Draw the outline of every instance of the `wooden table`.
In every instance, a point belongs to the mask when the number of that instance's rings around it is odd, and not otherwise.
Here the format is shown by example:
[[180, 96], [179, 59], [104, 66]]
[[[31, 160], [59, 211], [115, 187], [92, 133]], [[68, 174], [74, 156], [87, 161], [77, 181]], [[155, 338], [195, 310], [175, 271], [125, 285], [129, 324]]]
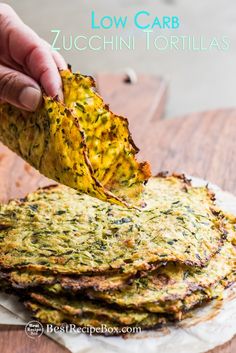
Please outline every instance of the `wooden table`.
[[[120, 113], [128, 112], [131, 119], [131, 129], [141, 150], [140, 157], [150, 160], [154, 173], [161, 170], [180, 171], [207, 179], [223, 188], [236, 194], [236, 109], [218, 110], [202, 113], [191, 114], [187, 116], [173, 120], [160, 120], [164, 110], [164, 105], [166, 97], [166, 85], [164, 81], [158, 78], [140, 76], [137, 85], [133, 87], [124, 85], [123, 78], [99, 74], [99, 86], [101, 93], [105, 90], [105, 96], [111, 104], [111, 108], [117, 107]], [[21, 196], [34, 189], [38, 186], [46, 185], [50, 182], [2, 145], [0, 148], [0, 199], [6, 202], [9, 198]], [[0, 326], [0, 353], [65, 353], [69, 351], [43, 335], [39, 338], [34, 340], [27, 337], [22, 327]], [[211, 353], [236, 353], [236, 337], [229, 342], [211, 351]], [[147, 90], [143, 89], [146, 84]]]

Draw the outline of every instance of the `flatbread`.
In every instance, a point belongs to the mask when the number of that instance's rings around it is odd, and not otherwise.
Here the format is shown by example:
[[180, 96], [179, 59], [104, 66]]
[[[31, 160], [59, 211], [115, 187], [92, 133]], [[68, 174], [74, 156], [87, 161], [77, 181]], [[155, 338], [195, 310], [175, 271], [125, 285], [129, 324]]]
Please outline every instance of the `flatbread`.
[[64, 296], [50, 296], [46, 294], [32, 292], [30, 294], [30, 298], [39, 303], [53, 308], [59, 310], [63, 312], [67, 315], [74, 316], [83, 316], [89, 314], [93, 314], [96, 316], [104, 317], [108, 319], [123, 325], [129, 325], [136, 324], [140, 322], [149, 317], [152, 317], [156, 314], [151, 314], [147, 312], [128, 310], [121, 310], [96, 302], [90, 301], [80, 297], [72, 298]]
[[129, 209], [109, 204], [79, 193], [72, 189], [60, 186], [41, 190], [31, 194], [23, 201], [12, 201], [7, 205], [1, 205], [0, 212], [0, 249], [1, 253], [0, 264], [2, 268], [9, 269], [25, 268], [29, 270], [66, 274], [85, 274], [103, 272], [121, 272], [132, 275], [139, 270], [151, 269], [154, 263], [160, 263], [172, 261], [190, 265], [201, 266], [206, 265], [209, 260], [222, 246], [228, 233], [224, 225], [225, 215], [215, 207], [212, 195], [207, 188], [194, 188], [182, 178], [175, 176], [163, 178], [159, 176], [151, 179], [146, 188], [144, 195], [144, 201], [147, 205], [143, 210]]
[[[189, 311], [202, 304], [213, 299], [221, 299], [225, 288], [236, 280], [236, 273], [233, 272], [218, 283], [202, 291], [198, 290], [185, 297], [183, 301], [177, 300], [172, 303], [168, 302], [165, 303], [166, 310], [160, 311], [156, 311], [152, 309], [152, 305], [156, 308], [155, 303], [150, 303], [150, 306], [147, 311], [141, 311], [136, 309], [132, 310], [123, 308], [122, 310], [117, 307], [108, 306], [104, 303], [100, 303], [95, 301], [90, 301], [85, 298], [75, 297], [52, 296], [44, 293], [30, 293], [30, 300], [25, 301], [27, 306], [33, 301], [37, 311], [40, 306], [43, 309], [56, 310], [64, 315], [64, 321], [74, 323], [82, 327], [84, 318], [88, 320], [94, 319], [96, 323], [107, 324], [111, 326], [115, 323], [121, 326], [131, 326], [135, 325], [144, 328], [152, 328], [159, 324], [164, 324], [171, 321], [171, 322], [178, 321], [184, 318]], [[49, 323], [55, 323], [53, 318]], [[86, 325], [90, 325], [89, 320]]]
[[[65, 323], [72, 323], [79, 327], [87, 327], [100, 328], [101, 330], [94, 332], [94, 334], [113, 335], [121, 335], [131, 331], [122, 330], [122, 327], [125, 328], [125, 325], [120, 325], [116, 322], [102, 316], [97, 316], [92, 314], [84, 316], [69, 315], [59, 310], [48, 307], [30, 300], [25, 302], [26, 307], [33, 313], [33, 317], [43, 323], [47, 324], [51, 324], [59, 326], [63, 325]], [[166, 322], [165, 317], [156, 315], [148, 315], [147, 317], [138, 323], [138, 327], [144, 330], [144, 329], [157, 328], [163, 326]], [[134, 333], [138, 331], [134, 330], [130, 333]], [[132, 324], [127, 327], [132, 327]], [[108, 329], [111, 328], [111, 330]]]
[[[43, 105], [34, 113], [27, 112], [23, 114], [21, 110], [7, 103], [0, 104], [0, 137], [1, 141], [47, 177], [101, 200], [122, 205], [135, 204], [143, 190], [143, 183], [150, 177], [150, 168], [147, 162], [138, 163], [135, 158], [137, 151], [132, 141], [128, 128], [127, 119], [117, 117], [111, 113], [101, 99], [93, 92], [92, 80], [79, 74], [73, 74], [69, 71], [63, 71], [62, 75], [64, 79], [65, 102], [67, 102], [67, 90], [70, 97], [68, 106], [51, 97], [43, 96]], [[90, 107], [82, 114], [80, 109], [72, 109], [72, 105]], [[72, 95], [76, 98], [76, 102], [70, 100]], [[73, 81], [73, 87], [68, 86]], [[102, 174], [97, 169], [101, 168]], [[107, 122], [103, 124], [105, 117]], [[96, 135], [99, 130], [99, 136]]]
[[61, 292], [62, 290], [75, 292], [90, 288], [101, 291], [113, 289], [117, 289], [123, 287], [133, 279], [127, 274], [120, 273], [108, 274], [93, 275], [69, 276], [63, 276], [52, 274], [23, 270], [18, 270], [16, 271], [3, 271], [0, 273], [0, 277], [6, 279], [10, 283], [13, 288], [24, 289], [46, 285], [54, 286], [55, 290], [58, 287]]
[[79, 274], [115, 271], [132, 274], [138, 271], [152, 268], [153, 263], [173, 261], [198, 266], [204, 266], [223, 244], [227, 235], [224, 223], [225, 216], [215, 207], [212, 195], [207, 188], [194, 188], [179, 176], [152, 178], [145, 189], [144, 200], [147, 205], [142, 212], [135, 209], [128, 209], [102, 202], [94, 198], [78, 193], [72, 189], [60, 186], [41, 190], [31, 194], [23, 201], [12, 201], [7, 205], [1, 205], [0, 214], [0, 249], [1, 253], [0, 264], [5, 269], [26, 268], [31, 270], [67, 274]]
[[150, 310], [156, 312], [170, 312], [174, 310], [180, 311], [180, 307], [185, 307], [184, 299], [193, 293], [197, 293], [197, 297], [192, 300], [202, 301], [202, 294], [204, 294], [206, 289], [213, 287], [226, 277], [236, 270], [236, 249], [230, 242], [226, 242], [219, 253], [212, 258], [207, 266], [201, 269], [184, 265], [174, 263], [170, 263], [150, 273], [143, 277], [135, 279], [131, 284], [123, 288], [117, 290], [100, 292], [92, 290], [87, 290], [87, 293], [91, 299], [100, 299], [111, 304], [115, 304], [126, 308]]
[[101, 183], [103, 187], [109, 190], [122, 199], [127, 201], [137, 199], [140, 194], [143, 190], [143, 182], [147, 180], [150, 176], [150, 168], [147, 162], [139, 164], [134, 157], [138, 150], [133, 141], [130, 134], [128, 124], [128, 120], [111, 112], [108, 105], [104, 104], [103, 100], [94, 90], [95, 86], [95, 82], [92, 77], [79, 74], [72, 74], [69, 70], [61, 71], [64, 93], [65, 105], [74, 111], [84, 133], [88, 153], [88, 157], [93, 169], [95, 178]]

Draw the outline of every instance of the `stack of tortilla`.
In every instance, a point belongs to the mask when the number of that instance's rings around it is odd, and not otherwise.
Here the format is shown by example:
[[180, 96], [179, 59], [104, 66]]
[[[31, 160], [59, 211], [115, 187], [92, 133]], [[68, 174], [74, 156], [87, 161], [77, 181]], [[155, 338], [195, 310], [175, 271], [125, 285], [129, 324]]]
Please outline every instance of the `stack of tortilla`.
[[145, 187], [143, 209], [128, 208], [102, 201], [67, 187], [59, 185], [41, 189], [20, 200], [14, 200], [6, 205], [1, 205], [0, 218], [0, 259], [2, 288], [17, 294], [31, 312], [33, 317], [42, 322], [58, 325], [69, 323], [84, 327], [91, 326], [99, 328], [105, 326], [111, 329], [110, 334], [122, 334], [127, 327], [138, 327], [143, 329], [159, 327], [169, 322], [175, 322], [193, 313], [193, 309], [217, 298], [221, 300], [225, 289], [236, 281], [236, 240], [235, 217], [226, 214], [215, 205], [214, 194], [206, 187], [195, 187], [183, 176], [161, 174], [150, 179]]

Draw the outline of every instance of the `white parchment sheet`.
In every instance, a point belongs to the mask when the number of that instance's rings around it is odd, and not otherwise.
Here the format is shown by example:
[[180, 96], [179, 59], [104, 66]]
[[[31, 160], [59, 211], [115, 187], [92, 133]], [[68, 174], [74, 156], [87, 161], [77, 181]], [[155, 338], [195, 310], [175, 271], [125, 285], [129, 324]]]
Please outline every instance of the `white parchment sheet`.
[[[45, 333], [50, 337], [69, 349], [73, 353], [90, 353], [94, 352], [99, 353], [171, 353], [201, 353], [209, 350], [230, 340], [236, 333], [236, 287], [226, 290], [225, 299], [221, 306], [214, 302], [206, 306], [195, 311], [194, 317], [183, 321], [177, 325], [168, 327], [159, 331], [144, 331], [141, 333], [124, 338], [120, 337], [115, 337], [91, 336], [83, 334], [61, 333]], [[0, 324], [24, 325], [31, 320], [30, 316], [22, 304], [18, 302], [17, 297], [0, 292]], [[236, 215], [236, 197], [219, 189], [216, 185], [209, 184], [209, 186], [216, 194], [217, 203], [223, 209]], [[191, 177], [194, 186], [206, 185], [206, 181], [196, 178]]]

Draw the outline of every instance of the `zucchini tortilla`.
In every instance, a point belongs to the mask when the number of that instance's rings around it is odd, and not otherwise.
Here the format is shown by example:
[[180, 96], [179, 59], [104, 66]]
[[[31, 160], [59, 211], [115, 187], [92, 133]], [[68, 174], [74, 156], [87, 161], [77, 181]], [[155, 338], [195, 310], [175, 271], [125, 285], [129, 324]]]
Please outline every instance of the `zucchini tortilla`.
[[163, 178], [159, 176], [151, 179], [146, 188], [144, 195], [144, 200], [148, 206], [141, 212], [136, 209], [128, 209], [100, 201], [62, 186], [46, 189], [30, 194], [22, 201], [12, 201], [7, 205], [1, 205], [0, 214], [0, 247], [1, 255], [0, 264], [2, 268], [9, 269], [25, 268], [31, 270], [65, 274], [79, 274], [118, 271], [132, 275], [139, 270], [151, 269], [154, 263], [161, 263], [171, 261], [198, 266], [205, 266], [209, 260], [222, 246], [228, 233], [224, 225], [225, 215], [215, 207], [213, 197], [207, 188], [194, 188], [181, 177], [173, 176]]
[[13, 288], [19, 288], [24, 289], [32, 287], [36, 287], [44, 285], [58, 285], [54, 288], [60, 288], [63, 290], [75, 292], [83, 290], [87, 288], [92, 288], [96, 290], [102, 291], [110, 289], [116, 289], [125, 286], [131, 280], [129, 274], [117, 273], [107, 273], [95, 275], [65, 276], [56, 275], [51, 273], [39, 272], [25, 270], [21, 269], [22, 270], [10, 271], [0, 271], [0, 278], [6, 279], [10, 283]]
[[124, 309], [120, 310], [111, 306], [102, 304], [102, 303], [90, 301], [80, 297], [76, 298], [71, 298], [60, 296], [50, 296], [44, 293], [38, 293], [32, 292], [30, 294], [30, 298], [39, 303], [53, 308], [61, 311], [68, 315], [75, 316], [77, 315], [82, 316], [89, 314], [93, 314], [97, 316], [107, 317], [106, 318], [120, 323], [124, 325], [130, 325], [135, 324], [147, 318], [148, 316], [152, 317], [156, 314], [151, 314], [147, 312], [127, 310]]
[[[236, 267], [236, 253], [234, 245], [236, 240], [234, 226], [236, 221], [227, 216], [225, 227], [228, 231], [228, 239], [217, 254], [209, 261], [208, 265], [201, 269], [181, 264], [170, 262], [163, 265], [153, 266], [153, 270], [145, 271], [136, 274], [135, 277], [124, 273], [110, 273], [73, 276], [61, 276], [50, 273], [36, 272], [22, 269], [15, 271], [2, 272], [1, 277], [6, 279], [10, 282], [12, 287], [26, 289], [32, 287], [38, 287], [42, 285], [50, 285], [46, 287], [56, 293], [71, 291], [73, 293], [91, 288], [94, 290], [88, 292], [96, 298], [106, 299], [109, 302], [114, 302], [119, 304], [120, 297], [122, 305], [126, 305], [122, 301], [126, 301], [126, 294], [128, 299], [127, 304], [128, 306], [130, 301], [136, 302], [145, 298], [145, 302], [153, 301], [154, 296], [156, 301], [164, 302], [174, 300], [178, 298], [182, 299], [193, 291], [210, 286], [226, 276]], [[131, 295], [136, 294], [141, 291], [140, 298], [139, 296], [133, 300]], [[114, 289], [119, 289], [119, 291], [114, 291]]]
[[139, 197], [143, 189], [143, 185], [150, 175], [149, 163], [138, 163], [135, 156], [138, 151], [133, 142], [129, 132], [127, 119], [117, 116], [111, 112], [94, 90], [94, 82], [92, 78], [72, 73], [67, 70], [60, 73], [63, 79], [65, 104], [54, 98], [43, 96], [43, 104], [35, 113], [25, 112], [7, 103], [0, 104], [0, 138], [3, 143], [46, 176], [56, 181], [100, 199], [121, 205], [138, 204]]
[[[35, 319], [39, 320], [43, 323], [48, 324], [58, 325], [59, 326], [65, 323], [72, 323], [80, 327], [98, 327], [103, 328], [103, 330], [97, 332], [106, 335], [121, 335], [125, 332], [120, 329], [125, 326], [118, 323], [103, 316], [97, 316], [92, 314], [88, 314], [85, 316], [77, 316], [66, 314], [59, 310], [48, 307], [33, 301], [26, 301], [25, 304], [28, 309], [32, 312]], [[147, 329], [159, 327], [163, 326], [166, 322], [165, 317], [156, 315], [149, 315], [137, 324], [142, 329]], [[104, 328], [113, 328], [110, 332], [104, 330]], [[129, 327], [132, 325], [127, 326]]]
[[[90, 290], [85, 291], [91, 299], [100, 299], [109, 303], [118, 305], [122, 307], [135, 309], [136, 308], [157, 312], [170, 312], [173, 310], [178, 310], [184, 300], [193, 293], [197, 293], [197, 298], [200, 297], [205, 290], [217, 284], [226, 277], [236, 270], [236, 252], [235, 248], [230, 242], [226, 242], [221, 251], [212, 258], [207, 266], [201, 269], [194, 267], [187, 266], [174, 263], [170, 263], [150, 273], [143, 277], [135, 279], [130, 285], [120, 289], [101, 292]], [[175, 303], [177, 301], [178, 305]]]
[[[70, 323], [74, 323], [79, 326], [93, 326], [105, 324], [109, 326], [118, 325], [122, 327], [128, 325], [136, 325], [144, 329], [151, 329], [169, 322], [178, 321], [184, 318], [189, 311], [194, 308], [213, 299], [221, 299], [225, 288], [235, 282], [236, 277], [236, 273], [232, 272], [231, 274], [217, 284], [205, 290], [194, 292], [182, 300], [177, 300], [172, 303], [164, 303], [163, 307], [164, 311], [156, 312], [144, 311], [136, 308], [132, 310], [125, 308], [122, 309], [118, 307], [106, 305], [105, 303], [91, 301], [78, 297], [74, 298], [58, 296], [53, 296], [43, 293], [29, 293], [30, 299], [25, 301], [26, 307], [32, 311], [34, 317], [39, 319], [44, 323], [49, 323], [59, 325], [65, 322]], [[58, 315], [61, 317], [61, 320], [54, 322]], [[46, 314], [51, 313], [51, 318]]]

